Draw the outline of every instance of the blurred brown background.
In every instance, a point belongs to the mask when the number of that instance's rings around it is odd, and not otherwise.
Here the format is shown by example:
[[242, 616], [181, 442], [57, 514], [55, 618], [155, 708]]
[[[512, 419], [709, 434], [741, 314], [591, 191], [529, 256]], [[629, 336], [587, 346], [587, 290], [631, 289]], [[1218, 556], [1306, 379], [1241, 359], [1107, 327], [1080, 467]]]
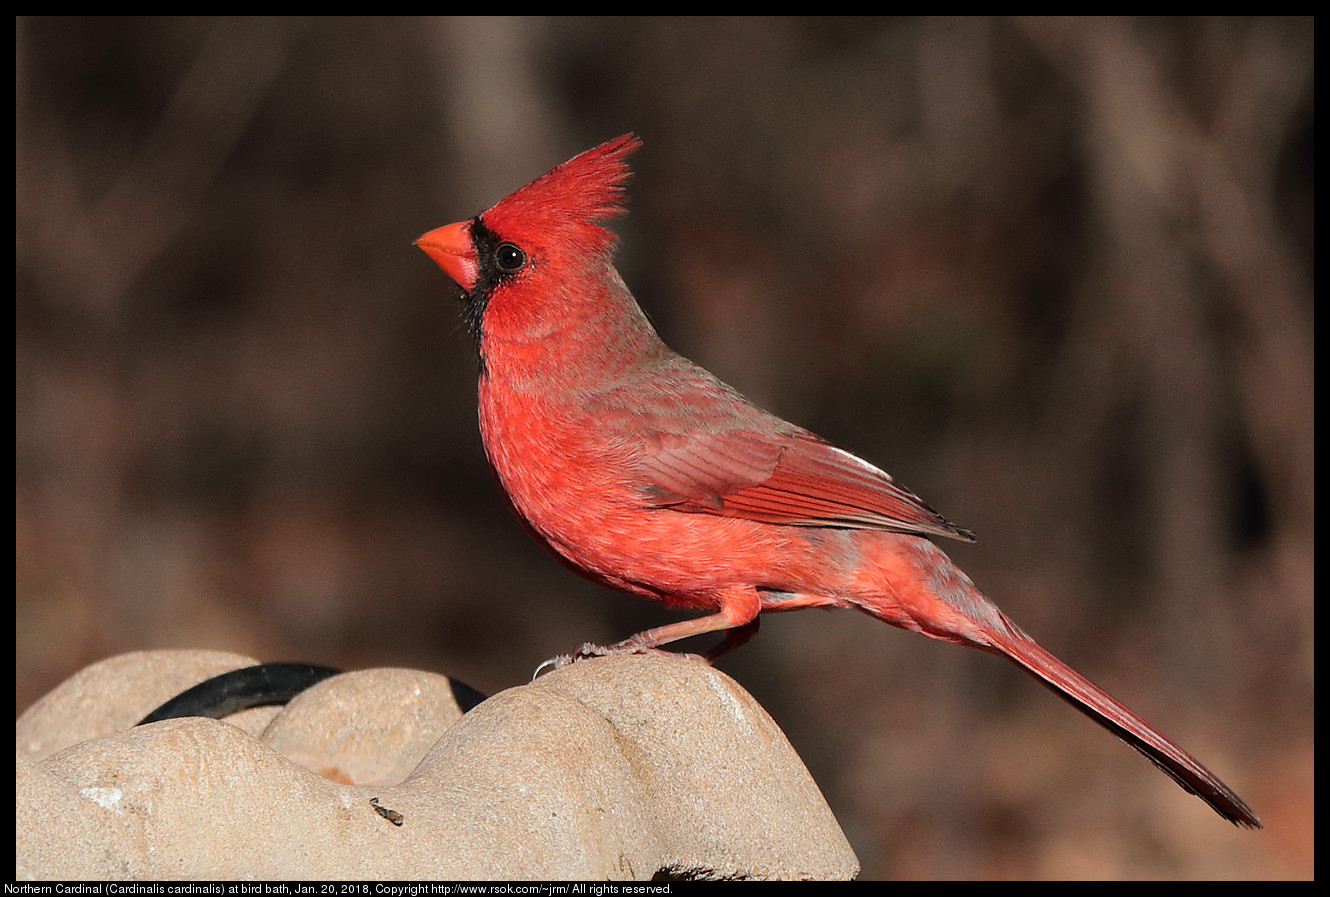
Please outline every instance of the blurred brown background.
[[668, 341], [763, 404], [883, 466], [981, 540], [950, 553], [1032, 635], [1199, 755], [1253, 805], [1268, 828], [1238, 831], [1010, 665], [841, 612], [771, 616], [756, 639], [719, 664], [766, 705], [808, 764], [862, 860], [864, 877], [1314, 877], [1313, 19], [1021, 20], [991, 19], [17, 19], [16, 24], [16, 713], [82, 665], [128, 649], [206, 647], [358, 667], [415, 666], [449, 674], [489, 693], [526, 681], [542, 658], [676, 618], [648, 603], [587, 584], [555, 564], [511, 519], [488, 475], [475, 426], [474, 368], [450, 281], [410, 242], [427, 229], [474, 214], [566, 157], [629, 129], [642, 135], [619, 266]]

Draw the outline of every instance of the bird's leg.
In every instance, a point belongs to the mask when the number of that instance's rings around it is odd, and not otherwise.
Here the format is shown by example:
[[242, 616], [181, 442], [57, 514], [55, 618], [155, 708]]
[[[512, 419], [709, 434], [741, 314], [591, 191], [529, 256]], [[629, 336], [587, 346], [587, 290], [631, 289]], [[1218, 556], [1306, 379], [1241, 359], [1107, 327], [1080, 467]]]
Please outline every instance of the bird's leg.
[[707, 662], [741, 644], [757, 631], [761, 603], [758, 591], [750, 586], [737, 586], [724, 590], [719, 596], [720, 610], [715, 614], [645, 630], [618, 643], [603, 646], [585, 642], [575, 653], [550, 658], [537, 667], [533, 679], [544, 673], [590, 657], [640, 653], [659, 649], [663, 645], [689, 637], [722, 630], [726, 631], [726, 640], [719, 646], [701, 657]]
[[724, 631], [722, 641], [701, 656], [709, 663], [713, 663], [722, 656], [744, 644], [758, 632], [761, 619], [759, 615], [746, 624]]

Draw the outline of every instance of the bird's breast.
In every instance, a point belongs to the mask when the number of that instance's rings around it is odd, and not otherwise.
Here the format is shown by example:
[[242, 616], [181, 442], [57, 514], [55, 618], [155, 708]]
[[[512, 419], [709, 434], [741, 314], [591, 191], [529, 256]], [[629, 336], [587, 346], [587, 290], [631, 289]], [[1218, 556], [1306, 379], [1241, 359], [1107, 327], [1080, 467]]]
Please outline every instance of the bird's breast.
[[513, 509], [549, 547], [576, 567], [606, 581], [623, 572], [609, 569], [615, 564], [611, 547], [631, 541], [643, 522], [634, 519], [633, 462], [629, 447], [596, 431], [596, 421], [573, 400], [552, 390], [520, 390], [491, 379], [481, 381], [478, 422], [489, 462]]

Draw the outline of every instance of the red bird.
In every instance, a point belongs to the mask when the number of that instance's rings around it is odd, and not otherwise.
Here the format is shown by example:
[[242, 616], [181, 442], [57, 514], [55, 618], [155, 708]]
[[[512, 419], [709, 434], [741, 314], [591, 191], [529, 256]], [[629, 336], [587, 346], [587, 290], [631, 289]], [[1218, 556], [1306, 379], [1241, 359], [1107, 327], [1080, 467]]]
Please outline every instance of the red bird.
[[751, 633], [759, 613], [818, 607], [854, 608], [895, 626], [1006, 656], [1137, 750], [1229, 821], [1259, 828], [1257, 817], [1229, 787], [1151, 725], [1040, 647], [982, 594], [931, 540], [932, 536], [973, 540], [881, 470], [757, 406], [662, 342], [613, 265], [614, 237], [602, 224], [622, 213], [622, 193], [630, 174], [626, 159], [640, 144], [630, 133], [561, 164], [475, 218], [430, 231], [416, 242], [465, 292], [465, 312], [479, 352], [479, 424], [490, 465], [516, 512], [538, 539], [576, 570], [603, 584], [705, 615], [646, 631], [608, 648], [584, 647], [579, 655], [649, 649], [693, 635], [722, 630], [733, 640]]

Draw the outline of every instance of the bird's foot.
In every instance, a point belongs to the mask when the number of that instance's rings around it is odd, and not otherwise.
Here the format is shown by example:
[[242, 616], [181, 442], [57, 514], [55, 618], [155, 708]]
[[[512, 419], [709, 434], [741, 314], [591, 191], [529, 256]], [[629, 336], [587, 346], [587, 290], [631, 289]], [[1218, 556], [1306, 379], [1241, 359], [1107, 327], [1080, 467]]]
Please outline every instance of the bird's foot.
[[558, 656], [547, 659], [539, 664], [533, 673], [532, 681], [534, 681], [546, 673], [559, 669], [572, 662], [572, 655], [558, 655]]
[[533, 681], [543, 675], [588, 658], [623, 655], [655, 653], [670, 656], [680, 656], [709, 663], [709, 658], [703, 655], [683, 654], [636, 642], [635, 637], [610, 645], [599, 645], [591, 643], [585, 643], [574, 652], [550, 658], [539, 664], [533, 675]]

